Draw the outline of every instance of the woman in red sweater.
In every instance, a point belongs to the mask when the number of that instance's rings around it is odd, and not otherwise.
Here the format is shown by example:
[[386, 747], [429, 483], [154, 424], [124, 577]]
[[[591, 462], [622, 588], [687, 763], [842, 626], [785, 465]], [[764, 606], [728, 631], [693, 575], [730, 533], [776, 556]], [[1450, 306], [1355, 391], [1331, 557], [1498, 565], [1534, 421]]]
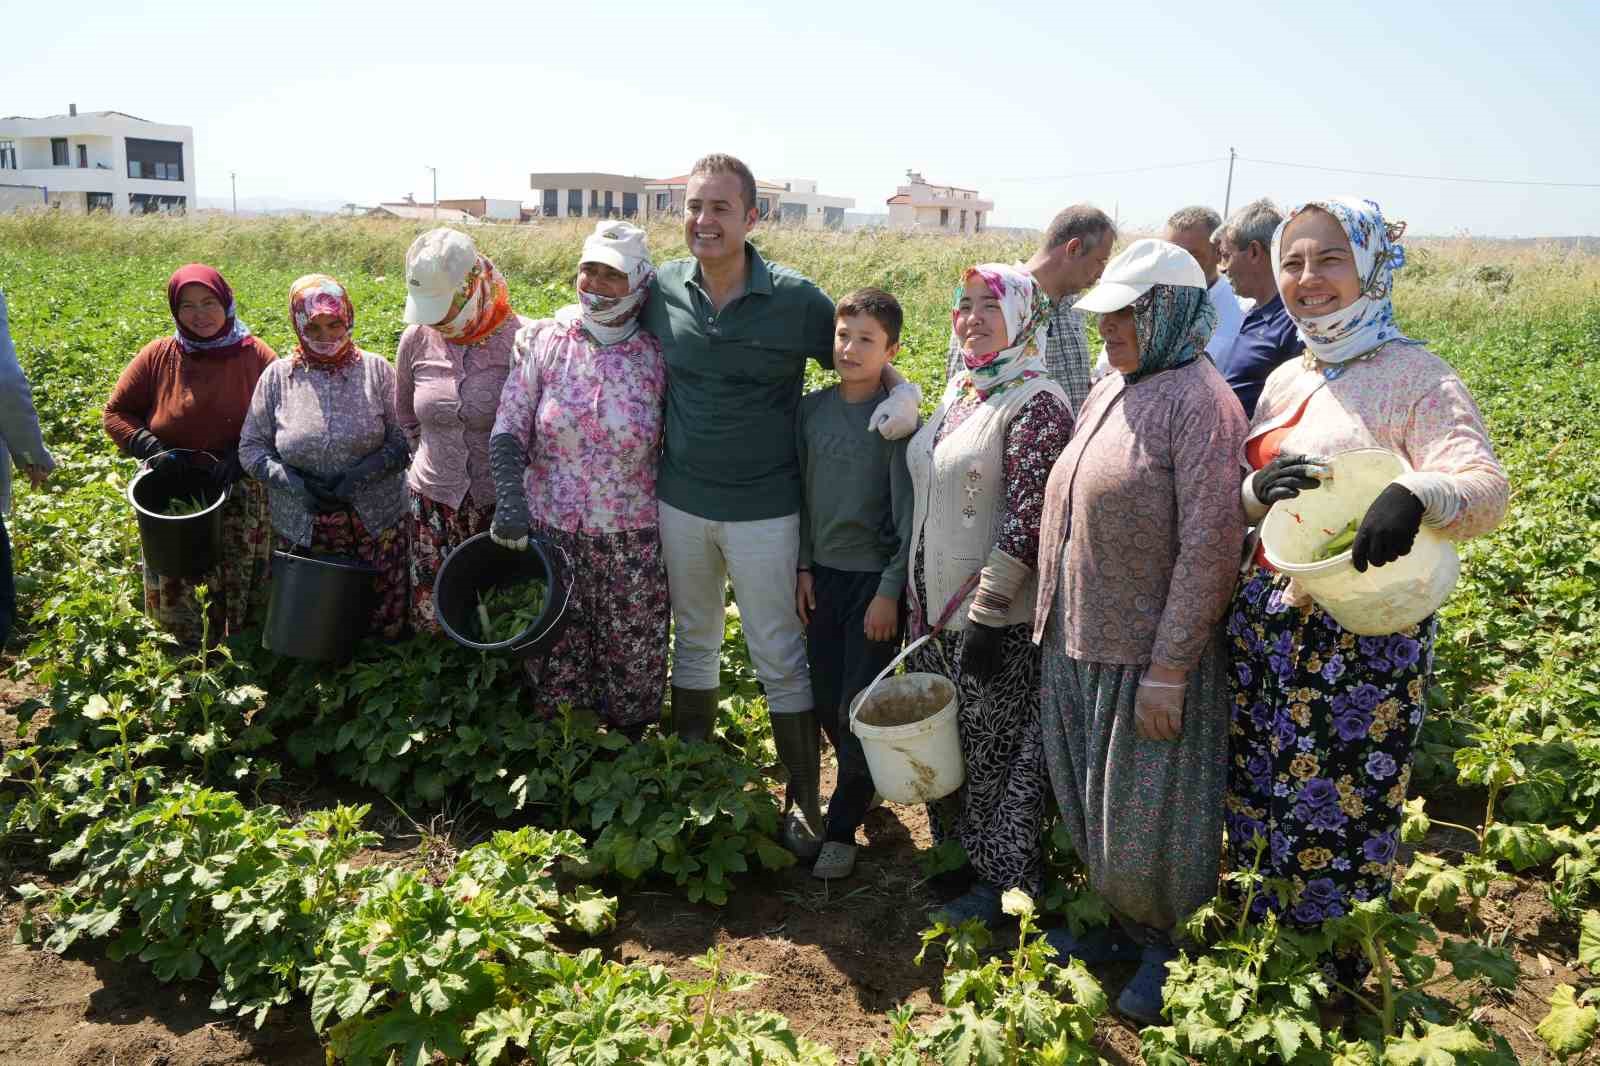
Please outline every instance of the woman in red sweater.
[[167, 296], [177, 331], [147, 343], [123, 371], [103, 411], [103, 427], [122, 452], [155, 466], [186, 463], [207, 464], [217, 485], [233, 487], [223, 511], [223, 555], [212, 572], [197, 579], [180, 579], [144, 571], [145, 611], [161, 627], [188, 644], [200, 641], [202, 623], [192, 591], [204, 582], [211, 592], [211, 632], [217, 637], [242, 629], [265, 584], [271, 544], [265, 492], [258, 482], [243, 478], [236, 452], [245, 415], [261, 372], [278, 357], [238, 319], [232, 291], [217, 270], [202, 264], [189, 264], [176, 271], [168, 281]]

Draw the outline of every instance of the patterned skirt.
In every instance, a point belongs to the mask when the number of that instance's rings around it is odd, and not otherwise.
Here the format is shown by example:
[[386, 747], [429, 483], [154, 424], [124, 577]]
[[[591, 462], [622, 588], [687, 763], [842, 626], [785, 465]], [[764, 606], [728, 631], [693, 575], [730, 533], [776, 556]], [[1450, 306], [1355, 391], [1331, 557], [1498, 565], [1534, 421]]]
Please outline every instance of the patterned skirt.
[[143, 566], [144, 611], [158, 626], [187, 645], [198, 645], [202, 636], [202, 618], [193, 592], [197, 585], [206, 584], [210, 595], [209, 626], [213, 642], [245, 630], [258, 606], [264, 604], [272, 545], [267, 493], [261, 482], [244, 478], [232, 485], [229, 498], [222, 508], [222, 557], [209, 573], [193, 579], [162, 576]]
[[[1254, 837], [1268, 841], [1260, 872], [1289, 882], [1293, 891], [1284, 909], [1291, 921], [1306, 927], [1347, 913], [1352, 902], [1388, 897], [1414, 746], [1423, 720], [1426, 679], [1431, 671], [1437, 620], [1433, 617], [1390, 636], [1362, 637], [1348, 632], [1315, 604], [1297, 608], [1284, 599], [1288, 578], [1260, 565], [1245, 577], [1230, 607], [1227, 624], [1234, 665], [1230, 763], [1225, 805], [1231, 863], [1247, 870], [1254, 859]], [[1256, 897], [1257, 913], [1264, 913], [1270, 902], [1265, 894]]]
[[465, 540], [489, 529], [495, 506], [475, 506], [470, 496], [464, 498], [460, 508], [454, 508], [426, 497], [414, 489], [409, 489], [409, 537], [410, 619], [414, 632], [440, 632], [433, 605], [434, 581], [445, 557]]
[[[370, 534], [357, 514], [348, 510], [314, 516], [311, 544], [303, 547], [317, 554], [337, 555], [356, 559], [377, 568], [377, 597], [372, 617], [370, 634], [390, 641], [402, 635], [407, 617], [408, 588], [407, 541], [405, 522], [399, 522], [375, 535]], [[274, 537], [279, 550], [289, 551], [296, 546], [290, 539], [279, 534]]]
[[1037, 896], [1041, 885], [1042, 827], [1048, 785], [1040, 727], [1040, 649], [1031, 642], [1030, 626], [1018, 625], [1004, 629], [999, 668], [986, 686], [962, 674], [960, 663], [965, 632], [941, 631], [908, 658], [907, 670], [942, 675], [956, 684], [958, 729], [966, 771], [965, 785], [952, 796], [927, 806], [934, 843], [953, 838], [962, 845], [979, 880], [1000, 892], [1017, 886]]
[[670, 608], [666, 572], [657, 528], [592, 534], [572, 533], [535, 523], [534, 532], [540, 539], [565, 549], [571, 558], [573, 587], [568, 622], [553, 645], [525, 661], [535, 712], [547, 717], [555, 715], [561, 704], [592, 711], [609, 724], [622, 728], [643, 725], [660, 719], [666, 683]]

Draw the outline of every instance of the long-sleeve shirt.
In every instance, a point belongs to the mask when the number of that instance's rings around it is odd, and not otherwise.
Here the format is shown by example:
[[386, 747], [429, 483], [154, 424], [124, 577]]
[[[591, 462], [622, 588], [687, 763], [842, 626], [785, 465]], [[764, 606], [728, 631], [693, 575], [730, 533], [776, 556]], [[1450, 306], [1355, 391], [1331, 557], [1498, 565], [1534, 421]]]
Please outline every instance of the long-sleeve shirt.
[[1067, 655], [1085, 661], [1129, 665], [1152, 663], [1186, 671], [1198, 662], [1233, 592], [1245, 533], [1245, 516], [1238, 489], [1246, 422], [1228, 387], [1209, 360], [1203, 358], [1128, 385], [1120, 372], [1102, 379], [1090, 393], [1073, 438], [1049, 475], [1041, 537], [1033, 640], [1041, 641], [1060, 584], [1062, 609], [1055, 625]]
[[602, 533], [655, 528], [658, 521], [656, 479], [662, 432], [666, 369], [659, 343], [643, 329], [621, 343], [602, 347], [591, 342], [575, 321], [545, 319], [523, 328], [516, 337], [516, 370], [507, 377], [492, 435], [511, 433], [529, 454], [524, 483], [532, 519], [567, 532]]
[[406, 480], [411, 489], [436, 502], [458, 509], [469, 495], [474, 506], [490, 506], [495, 500], [488, 443], [506, 379], [512, 368], [514, 343], [519, 329], [530, 322], [514, 315], [477, 345], [454, 345], [434, 328], [410, 325], [401, 336], [396, 357], [396, 410], [413, 455]]
[[[273, 462], [326, 479], [336, 478], [366, 457], [388, 445], [403, 446], [404, 438], [395, 412], [395, 370], [383, 357], [363, 351], [357, 361], [334, 370], [302, 365], [296, 360], [278, 360], [263, 373], [249, 408], [239, 446], [240, 465], [253, 477], [266, 482]], [[370, 534], [375, 535], [396, 525], [405, 510], [404, 467], [366, 481], [356, 489], [351, 504]], [[273, 486], [269, 491], [272, 528], [298, 545], [310, 545], [315, 515], [290, 491]]]
[[102, 421], [107, 434], [125, 452], [137, 430], [147, 429], [169, 447], [220, 452], [237, 448], [241, 430], [258, 381], [265, 369], [277, 361], [276, 353], [256, 336], [247, 337], [237, 348], [222, 353], [201, 351], [185, 354], [174, 336], [166, 336], [146, 344], [122, 372], [105, 406]]
[[882, 387], [867, 401], [847, 403], [836, 386], [803, 396], [796, 420], [796, 442], [804, 490], [800, 516], [800, 568], [814, 564], [854, 573], [881, 572], [877, 594], [897, 600], [904, 589], [915, 501], [905, 455], [909, 437], [890, 442], [868, 427], [873, 410], [888, 394]]
[[29, 383], [21, 368], [9, 330], [8, 309], [4, 295], [0, 292], [0, 513], [8, 513], [11, 506], [11, 469], [13, 459], [18, 467], [37, 466], [49, 471], [54, 469], [54, 460], [44, 443]]
[[[1425, 504], [1423, 521], [1449, 540], [1464, 540], [1492, 530], [1504, 518], [1510, 486], [1470, 393], [1450, 366], [1420, 343], [1392, 343], [1371, 360], [1347, 363], [1342, 373], [1332, 381], [1297, 360], [1282, 365], [1266, 381], [1247, 438], [1251, 442], [1293, 422], [1293, 426], [1276, 441], [1276, 452], [1328, 456], [1356, 448], [1382, 447], [1404, 457], [1414, 470], [1397, 479]], [[1263, 517], [1267, 508], [1254, 507], [1253, 520]]]

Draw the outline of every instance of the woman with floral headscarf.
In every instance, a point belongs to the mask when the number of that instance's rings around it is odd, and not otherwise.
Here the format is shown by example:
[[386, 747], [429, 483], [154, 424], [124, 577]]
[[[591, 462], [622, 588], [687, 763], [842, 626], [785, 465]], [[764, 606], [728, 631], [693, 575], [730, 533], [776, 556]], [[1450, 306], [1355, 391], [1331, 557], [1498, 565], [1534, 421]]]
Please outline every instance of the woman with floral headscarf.
[[1033, 277], [1012, 266], [991, 263], [969, 268], [956, 292], [952, 318], [964, 365], [948, 382], [939, 406], [908, 444], [906, 457], [914, 489], [911, 598], [912, 636], [938, 630], [909, 660], [909, 669], [948, 677], [957, 688], [959, 732], [967, 775], [962, 790], [928, 808], [935, 841], [954, 838], [965, 849], [974, 875], [970, 889], [935, 913], [948, 922], [999, 920], [1001, 893], [1016, 886], [1036, 895], [1041, 881], [1041, 828], [1047, 788], [1039, 730], [1038, 651], [1030, 641], [1041, 513], [1048, 470], [1072, 433], [1072, 419], [1065, 395], [1047, 374], [1040, 333], [1050, 313], [1050, 302]]
[[489, 446], [497, 499], [490, 535], [507, 548], [525, 548], [530, 535], [567, 553], [573, 565], [574, 585], [568, 623], [552, 647], [525, 660], [536, 711], [548, 717], [562, 704], [595, 712], [608, 723], [635, 736], [662, 714], [670, 605], [659, 533], [655, 483], [664, 405], [665, 367], [659, 342], [638, 324], [654, 273], [643, 230], [624, 222], [603, 220], [585, 242], [576, 282], [578, 301], [521, 330], [516, 338], [517, 368], [507, 379]]
[[396, 357], [397, 385], [396, 403], [400, 424], [414, 453], [407, 476], [410, 526], [411, 622], [416, 630], [438, 630], [432, 595], [434, 580], [444, 557], [465, 539], [488, 529], [494, 508], [494, 485], [489, 462], [489, 438], [504, 385], [512, 366], [515, 336], [529, 321], [512, 313], [507, 283], [488, 258], [478, 253], [468, 235], [442, 227], [419, 236], [407, 253], [408, 296], [404, 318], [411, 324], [401, 336]]
[[1246, 525], [1235, 487], [1246, 421], [1227, 384], [1204, 353], [1217, 320], [1202, 270], [1188, 252], [1163, 240], [1138, 240], [1109, 263], [1098, 284], [1075, 307], [1096, 313], [1112, 369], [1086, 399], [1074, 437], [1049, 474], [1041, 541], [1039, 591], [1032, 635], [1043, 647], [1042, 730], [1051, 780], [1065, 824], [1095, 889], [1109, 904], [1118, 926], [1074, 938], [1064, 928], [1047, 934], [1058, 953], [1092, 962], [1140, 959], [1140, 968], [1118, 999], [1119, 1010], [1146, 1024], [1159, 1023], [1166, 962], [1175, 956], [1171, 933], [1182, 918], [1217, 892], [1230, 694], [1220, 622], [1232, 591]]
[[371, 631], [390, 640], [400, 635], [406, 619], [407, 589], [404, 477], [408, 451], [395, 409], [395, 371], [385, 359], [357, 348], [352, 335], [355, 312], [345, 289], [332, 277], [311, 273], [291, 284], [290, 317], [298, 340], [292, 359], [276, 363], [262, 375], [251, 403], [240, 445], [240, 458], [246, 471], [269, 488], [272, 524], [282, 550], [295, 548], [356, 558], [378, 569], [378, 586]]
[[[1264, 840], [1259, 872], [1292, 884], [1286, 917], [1304, 927], [1346, 914], [1354, 902], [1388, 897], [1414, 744], [1421, 726], [1436, 629], [1434, 616], [1388, 636], [1356, 636], [1343, 628], [1257, 552], [1233, 600], [1226, 623], [1236, 670], [1226, 817], [1232, 861], [1247, 869], [1255, 860], [1254, 840]], [[1307, 346], [1302, 358], [1284, 364], [1267, 378], [1243, 452], [1252, 470], [1240, 489], [1250, 520], [1259, 522], [1273, 505], [1319, 487], [1320, 458], [1357, 448], [1381, 447], [1404, 457], [1413, 469], [1386, 487], [1360, 521], [1351, 556], [1356, 570], [1385, 565], [1408, 553], [1422, 524], [1455, 541], [1481, 535], [1499, 524], [1508, 503], [1508, 484], [1468, 389], [1446, 363], [1396, 327], [1390, 298], [1393, 271], [1404, 264], [1399, 225], [1389, 225], [1373, 201], [1339, 198], [1309, 202], [1291, 211], [1273, 237], [1272, 252], [1279, 291]], [[1330, 960], [1329, 969], [1348, 985], [1364, 968], [1360, 959]], [[1266, 892], [1255, 899], [1258, 916], [1278, 902]]]
[[123, 371], [103, 410], [103, 427], [121, 450], [153, 466], [196, 464], [210, 470], [215, 487], [232, 486], [222, 511], [223, 551], [213, 571], [194, 579], [155, 574], [146, 566], [143, 574], [145, 613], [184, 643], [198, 643], [203, 623], [192, 590], [201, 583], [210, 590], [210, 632], [215, 639], [241, 630], [260, 595], [270, 556], [266, 496], [259, 485], [243, 480], [238, 455], [241, 428], [259, 377], [278, 357], [239, 317], [231, 289], [216, 269], [196, 263], [180, 267], [168, 280], [167, 297], [176, 332], [147, 343]]

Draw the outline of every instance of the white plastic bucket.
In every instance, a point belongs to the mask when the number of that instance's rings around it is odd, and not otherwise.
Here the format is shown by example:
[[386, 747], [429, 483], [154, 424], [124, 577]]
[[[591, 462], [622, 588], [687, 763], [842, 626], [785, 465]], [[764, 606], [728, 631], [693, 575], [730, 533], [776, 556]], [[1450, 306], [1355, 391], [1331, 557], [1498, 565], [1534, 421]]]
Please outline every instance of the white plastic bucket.
[[[964, 784], [965, 776], [957, 723], [958, 700], [954, 683], [939, 675], [913, 672], [896, 677], [887, 677], [914, 650], [931, 637], [931, 633], [909, 644], [853, 701], [850, 710], [850, 729], [860, 740], [875, 788], [885, 799], [898, 803], [925, 803], [947, 796]], [[875, 725], [860, 719], [863, 709], [899, 700], [912, 705], [939, 707], [934, 713], [902, 725]]]
[[1358, 523], [1383, 489], [1411, 467], [1402, 457], [1379, 447], [1343, 452], [1329, 459], [1330, 473], [1319, 487], [1274, 504], [1259, 528], [1266, 559], [1281, 572], [1292, 576], [1304, 591], [1346, 630], [1368, 636], [1393, 634], [1428, 617], [1446, 601], [1459, 576], [1459, 559], [1453, 544], [1425, 525], [1420, 528], [1411, 552], [1384, 566], [1369, 566], [1364, 574], [1354, 569], [1351, 549], [1324, 561], [1312, 561], [1319, 549], [1353, 520]]

